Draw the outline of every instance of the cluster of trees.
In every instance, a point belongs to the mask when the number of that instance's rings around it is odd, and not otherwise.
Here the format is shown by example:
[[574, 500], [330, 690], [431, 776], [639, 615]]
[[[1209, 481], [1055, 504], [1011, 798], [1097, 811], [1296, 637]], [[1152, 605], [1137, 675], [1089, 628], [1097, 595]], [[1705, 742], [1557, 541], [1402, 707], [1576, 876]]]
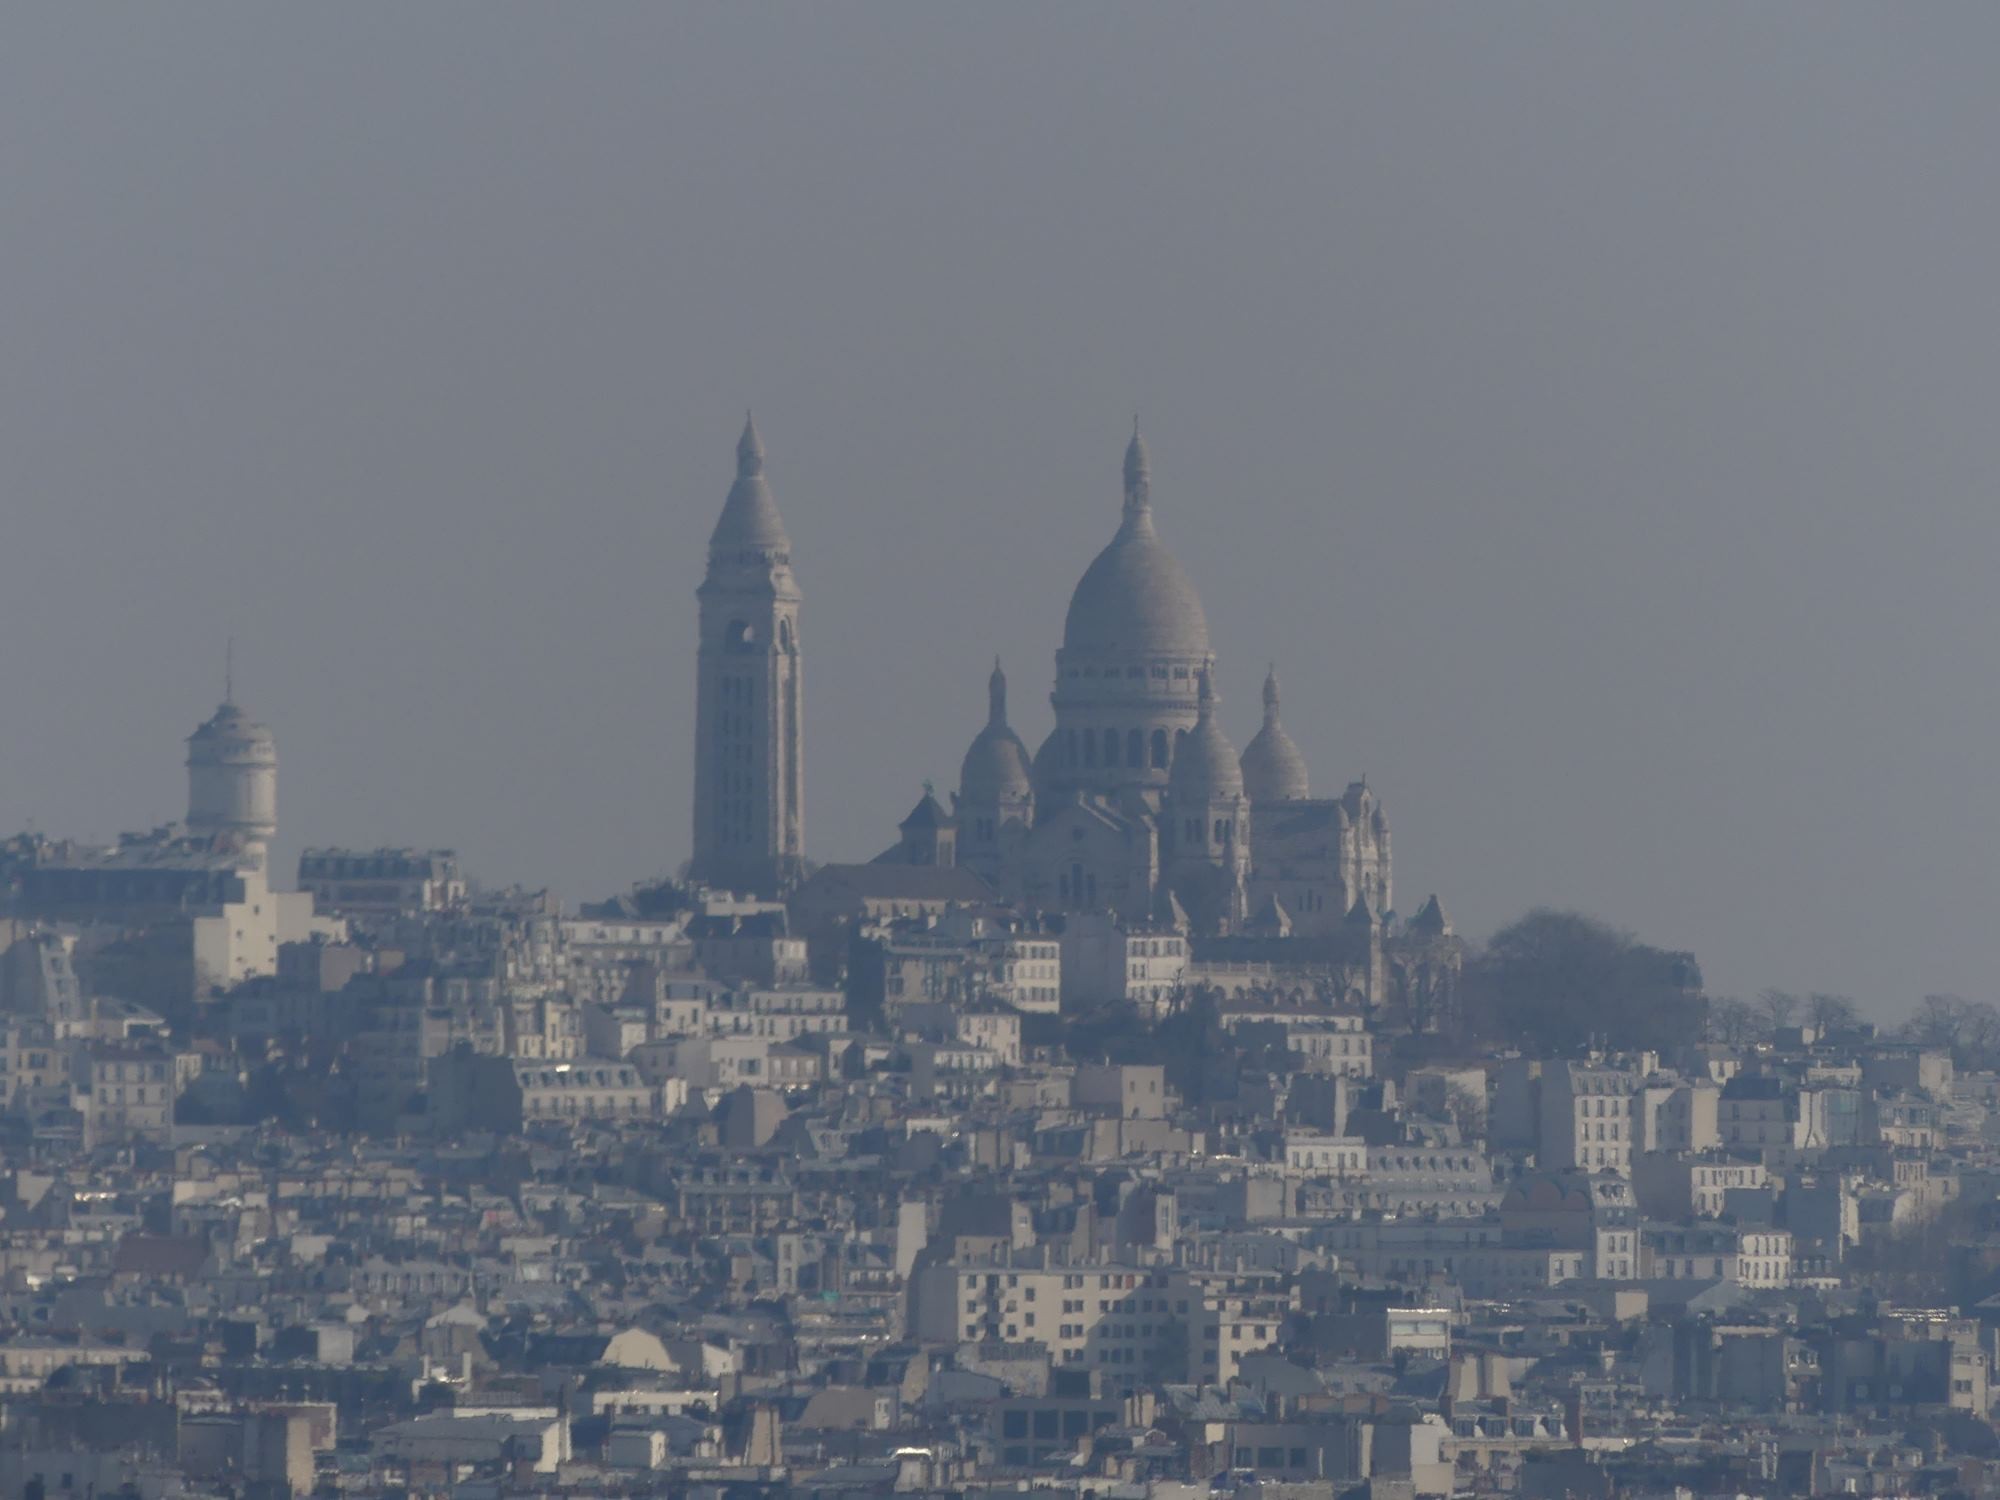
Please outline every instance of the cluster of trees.
[[1509, 1043], [1537, 1056], [1573, 1055], [1595, 1047], [1611, 1050], [1661, 1049], [1700, 1039], [1708, 1010], [1699, 966], [1692, 953], [1654, 948], [1628, 933], [1581, 913], [1537, 908], [1503, 930], [1468, 958], [1462, 982], [1463, 1022], [1470, 1038]]
[[1792, 1025], [1807, 1025], [1821, 1036], [1851, 1028], [1857, 1024], [1857, 1006], [1850, 997], [1817, 991], [1803, 996], [1777, 989], [1765, 989], [1752, 1003], [1735, 997], [1719, 997], [1711, 1001], [1709, 1011], [1709, 1034], [1714, 1040], [1737, 1046], [1768, 1037]]
[[1926, 994], [1913, 1015], [1900, 1027], [1900, 1034], [1910, 1040], [1951, 1051], [1956, 1066], [1968, 1069], [1990, 1069], [2000, 1066], [2000, 1007], [1989, 1001], [1967, 999], [1951, 994]]
[[[1710, 1001], [1707, 1028], [1712, 1039], [1736, 1045], [1768, 1038], [1791, 1025], [1806, 1025], [1822, 1036], [1849, 1030], [1860, 1024], [1856, 1001], [1844, 995], [1816, 992], [1802, 995], [1768, 988], [1751, 1001], [1725, 997]], [[1951, 1052], [1956, 1066], [1968, 1069], [1990, 1069], [2000, 1066], [2000, 1005], [1938, 992], [1924, 996], [1913, 1014], [1893, 1030], [1899, 1038]]]

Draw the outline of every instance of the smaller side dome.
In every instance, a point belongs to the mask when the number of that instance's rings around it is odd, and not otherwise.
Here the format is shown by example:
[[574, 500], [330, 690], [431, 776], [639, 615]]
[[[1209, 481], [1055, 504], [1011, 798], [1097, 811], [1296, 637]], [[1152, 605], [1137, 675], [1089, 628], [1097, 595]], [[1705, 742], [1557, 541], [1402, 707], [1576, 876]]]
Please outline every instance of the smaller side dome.
[[1243, 785], [1253, 803], [1307, 800], [1310, 795], [1309, 774], [1303, 755], [1280, 723], [1278, 682], [1273, 668], [1264, 685], [1264, 725], [1244, 750], [1241, 762]]
[[968, 749], [961, 765], [960, 784], [962, 798], [978, 801], [1019, 799], [1031, 795], [1032, 779], [1027, 748], [1007, 722], [1006, 679], [997, 657], [989, 683], [989, 720]]
[[1215, 699], [1207, 672], [1201, 674], [1198, 722], [1178, 743], [1169, 773], [1169, 796], [1178, 803], [1191, 804], [1241, 797], [1245, 790], [1238, 755], [1214, 716]]

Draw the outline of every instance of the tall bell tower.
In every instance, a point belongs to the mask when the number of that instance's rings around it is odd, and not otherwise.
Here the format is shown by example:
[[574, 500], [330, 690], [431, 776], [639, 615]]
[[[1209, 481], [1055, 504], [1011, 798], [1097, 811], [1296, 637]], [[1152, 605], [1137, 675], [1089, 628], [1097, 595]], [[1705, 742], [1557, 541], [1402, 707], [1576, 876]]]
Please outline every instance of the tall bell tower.
[[699, 637], [692, 878], [716, 887], [766, 895], [778, 895], [798, 880], [803, 866], [802, 743], [798, 618], [801, 596], [792, 572], [788, 538], [763, 473], [764, 455], [754, 424], [747, 419], [737, 450], [737, 475], [711, 537], [706, 576], [699, 590]]

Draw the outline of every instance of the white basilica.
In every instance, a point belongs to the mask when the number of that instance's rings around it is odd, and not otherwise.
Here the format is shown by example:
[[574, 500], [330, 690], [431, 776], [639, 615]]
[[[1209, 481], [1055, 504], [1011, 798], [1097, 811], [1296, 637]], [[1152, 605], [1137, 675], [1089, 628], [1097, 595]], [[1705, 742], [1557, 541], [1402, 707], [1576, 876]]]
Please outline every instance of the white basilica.
[[[1392, 917], [1391, 844], [1386, 814], [1365, 782], [1352, 782], [1338, 798], [1313, 798], [1305, 757], [1281, 725], [1276, 676], [1263, 684], [1263, 723], [1240, 756], [1222, 726], [1214, 686], [1216, 661], [1198, 591], [1155, 529], [1147, 453], [1136, 431], [1125, 456], [1123, 513], [1116, 534], [1085, 571], [1070, 601], [1051, 700], [1056, 724], [1033, 757], [1009, 722], [1006, 679], [996, 663], [989, 687], [988, 721], [967, 750], [949, 809], [927, 791], [877, 865], [952, 867], [978, 875], [993, 895], [1027, 913], [1110, 912], [1132, 922], [1170, 922], [1200, 937], [1362, 937]], [[693, 879], [778, 896], [803, 878], [800, 589], [754, 427], [745, 424], [735, 481], [710, 539], [700, 612]], [[1430, 904], [1415, 922], [1443, 926]]]
[[[1104, 910], [1183, 922], [1196, 934], [1314, 935], [1386, 915], [1392, 900], [1390, 835], [1382, 806], [1364, 783], [1354, 783], [1338, 798], [1312, 798], [1306, 760], [1281, 723], [1275, 675], [1263, 684], [1263, 723], [1240, 757], [1221, 724], [1214, 684], [1216, 661], [1198, 591], [1156, 532], [1146, 450], [1136, 432], [1125, 456], [1123, 514], [1116, 534], [1085, 571], [1071, 598], [1051, 697], [1056, 724], [1032, 759], [1007, 719], [1006, 682], [997, 664], [990, 682], [989, 720], [966, 751], [952, 813], [925, 811], [918, 824], [948, 823], [954, 860], [983, 876], [1003, 898], [1043, 911]], [[930, 845], [907, 834], [889, 858], [923, 860]]]

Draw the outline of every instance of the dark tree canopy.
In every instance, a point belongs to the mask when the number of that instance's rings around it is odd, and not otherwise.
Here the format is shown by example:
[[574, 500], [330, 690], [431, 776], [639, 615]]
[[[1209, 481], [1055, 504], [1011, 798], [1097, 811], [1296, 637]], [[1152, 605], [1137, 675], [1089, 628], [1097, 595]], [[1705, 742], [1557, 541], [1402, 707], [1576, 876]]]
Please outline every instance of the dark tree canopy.
[[1509, 1041], [1536, 1055], [1572, 1055], [1596, 1046], [1611, 1049], [1663, 1048], [1700, 1039], [1706, 1010], [1700, 970], [1693, 954], [1654, 948], [1594, 918], [1572, 912], [1538, 908], [1497, 933], [1467, 968], [1467, 989], [1477, 1027], [1491, 1039]]

